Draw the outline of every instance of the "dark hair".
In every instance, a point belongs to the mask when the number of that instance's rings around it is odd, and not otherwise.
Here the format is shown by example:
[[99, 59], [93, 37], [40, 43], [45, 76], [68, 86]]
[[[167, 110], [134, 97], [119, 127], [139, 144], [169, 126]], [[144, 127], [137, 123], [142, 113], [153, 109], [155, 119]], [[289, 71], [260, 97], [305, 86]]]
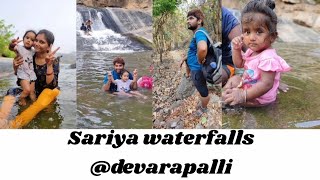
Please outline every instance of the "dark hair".
[[30, 32], [35, 34], [36, 35], [38, 34], [33, 30], [27, 30], [23, 36], [23, 40], [24, 39], [26, 35]]
[[252, 0], [246, 5], [242, 11], [241, 16], [241, 23], [247, 23], [252, 21], [253, 20], [253, 16], [245, 16], [246, 14], [251, 13], [260, 13], [266, 16], [265, 20], [264, 18], [264, 23], [265, 23], [271, 35], [277, 36], [277, 25], [278, 19], [277, 21], [277, 16], [273, 10], [275, 8], [275, 4], [274, 1], [270, 0]]
[[125, 62], [123, 58], [121, 57], [117, 57], [115, 58], [114, 58], [113, 62], [114, 66], [116, 63], [122, 64], [124, 67], [125, 63]]
[[187, 17], [192, 16], [196, 17], [198, 21], [199, 19], [202, 20], [201, 26], [205, 25], [204, 24], [204, 22], [203, 22], [205, 17], [203, 13], [200, 9], [193, 9], [189, 11], [187, 15]]
[[120, 77], [122, 77], [122, 75], [126, 72], [127, 72], [129, 76], [130, 74], [130, 72], [128, 70], [124, 69], [120, 72]]
[[40, 30], [37, 34], [37, 35], [42, 34], [46, 35], [45, 36], [45, 38], [49, 46], [53, 44], [54, 42], [54, 38], [55, 40], [53, 33], [51, 31], [44, 29]]

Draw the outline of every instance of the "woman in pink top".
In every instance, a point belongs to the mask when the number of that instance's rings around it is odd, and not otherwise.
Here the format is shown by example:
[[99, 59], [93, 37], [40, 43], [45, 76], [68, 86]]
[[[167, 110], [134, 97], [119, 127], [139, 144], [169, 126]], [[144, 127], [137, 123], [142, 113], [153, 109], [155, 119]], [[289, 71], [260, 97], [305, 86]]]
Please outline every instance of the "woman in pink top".
[[[271, 45], [277, 37], [277, 17], [273, 10], [275, 6], [274, 2], [270, 0], [254, 0], [249, 2], [243, 10], [241, 16], [242, 30], [243, 34], [237, 37], [232, 40], [232, 55], [234, 64], [239, 68], [245, 68], [242, 77], [236, 76], [232, 77], [225, 86], [222, 96], [223, 99], [226, 104], [234, 105], [239, 104], [246, 106], [263, 106], [271, 103], [276, 100], [277, 92], [279, 85], [280, 77], [280, 73], [290, 71], [290, 66], [281, 57], [277, 55], [275, 49], [272, 49]], [[244, 54], [241, 50], [243, 43], [248, 49]]]

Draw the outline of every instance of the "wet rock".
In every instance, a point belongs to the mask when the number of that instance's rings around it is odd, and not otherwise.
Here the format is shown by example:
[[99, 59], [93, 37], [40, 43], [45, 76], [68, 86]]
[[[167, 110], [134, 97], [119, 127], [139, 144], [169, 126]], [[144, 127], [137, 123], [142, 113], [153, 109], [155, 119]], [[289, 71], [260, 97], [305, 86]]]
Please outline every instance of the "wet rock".
[[73, 64], [72, 64], [69, 66], [71, 70], [72, 69], [76, 69], [76, 63], [75, 63]]

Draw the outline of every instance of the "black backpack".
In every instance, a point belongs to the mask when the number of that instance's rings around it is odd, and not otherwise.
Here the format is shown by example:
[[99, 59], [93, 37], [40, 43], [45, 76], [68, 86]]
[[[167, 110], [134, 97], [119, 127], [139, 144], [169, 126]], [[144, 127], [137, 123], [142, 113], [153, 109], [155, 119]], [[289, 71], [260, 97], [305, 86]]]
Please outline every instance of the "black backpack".
[[[214, 84], [220, 83], [221, 81], [222, 74], [221, 70], [222, 64], [222, 51], [220, 45], [222, 44], [219, 42], [214, 44], [213, 41], [205, 31], [201, 30], [197, 30], [195, 33], [195, 34], [200, 31], [204, 33], [209, 41], [210, 43], [208, 47], [208, 49], [205, 62], [202, 65], [202, 70], [203, 74], [206, 79], [207, 82]], [[215, 67], [211, 67], [213, 66], [211, 64], [215, 65]]]

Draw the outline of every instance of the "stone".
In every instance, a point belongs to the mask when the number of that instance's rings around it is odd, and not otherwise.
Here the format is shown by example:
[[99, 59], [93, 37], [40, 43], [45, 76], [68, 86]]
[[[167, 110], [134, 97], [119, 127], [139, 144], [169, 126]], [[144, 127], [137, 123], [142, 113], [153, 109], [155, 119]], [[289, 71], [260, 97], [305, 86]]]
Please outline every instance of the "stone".
[[151, 8], [152, 6], [152, 0], [98, 0], [77, 0], [77, 4], [92, 7], [118, 7], [131, 9], [136, 8], [140, 9], [147, 8]]
[[284, 2], [290, 4], [297, 4], [302, 2], [299, 0], [281, 0]]
[[197, 124], [196, 127], [196, 129], [204, 129], [204, 128], [201, 124]]
[[320, 32], [320, 17], [319, 15], [315, 21], [313, 28], [318, 31]]
[[195, 92], [195, 86], [194, 88], [193, 83], [191, 79], [192, 78], [186, 78], [185, 76], [181, 78], [181, 81], [177, 89], [176, 94], [176, 96], [175, 94], [177, 100], [185, 99], [190, 96]]
[[316, 20], [316, 19], [320, 16], [314, 13], [306, 12], [297, 12], [296, 16], [294, 16], [293, 21], [294, 22], [297, 24], [308, 27], [313, 27], [314, 24]]

